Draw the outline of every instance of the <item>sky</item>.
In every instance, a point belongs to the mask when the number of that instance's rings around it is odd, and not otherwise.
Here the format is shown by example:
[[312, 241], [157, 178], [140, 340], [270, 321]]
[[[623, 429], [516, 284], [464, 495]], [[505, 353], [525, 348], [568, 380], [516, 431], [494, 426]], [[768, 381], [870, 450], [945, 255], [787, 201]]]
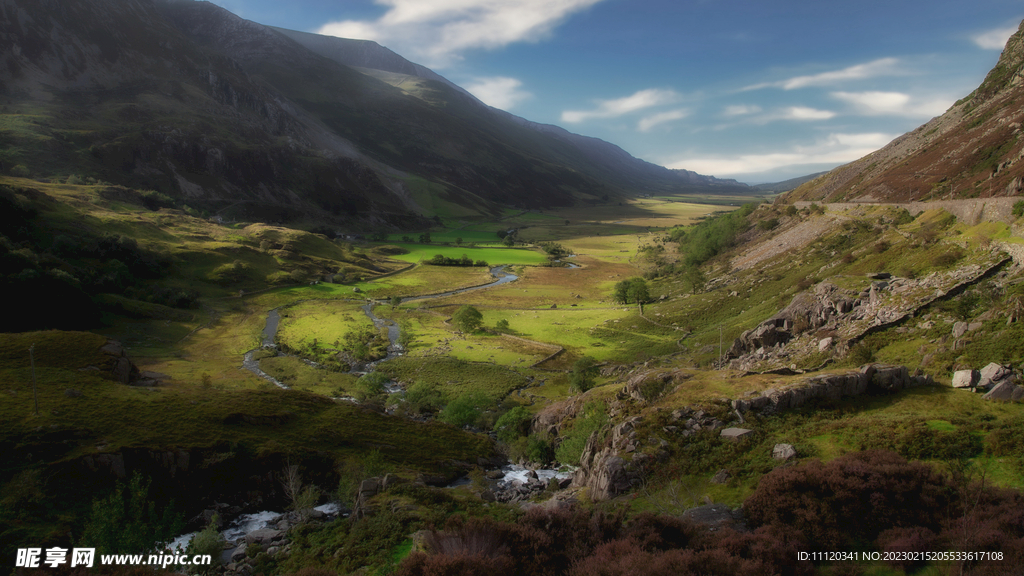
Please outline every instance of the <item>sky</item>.
[[213, 0], [217, 4], [249, 20], [290, 29], [376, 41], [408, 59], [431, 68], [489, 104], [536, 122], [554, 124], [576, 133], [604, 139], [649, 162], [748, 183], [774, 182], [826, 170], [861, 157], [938, 115], [977, 87], [997, 61], [1005, 42], [1024, 18], [1021, 0], [290, 0]]

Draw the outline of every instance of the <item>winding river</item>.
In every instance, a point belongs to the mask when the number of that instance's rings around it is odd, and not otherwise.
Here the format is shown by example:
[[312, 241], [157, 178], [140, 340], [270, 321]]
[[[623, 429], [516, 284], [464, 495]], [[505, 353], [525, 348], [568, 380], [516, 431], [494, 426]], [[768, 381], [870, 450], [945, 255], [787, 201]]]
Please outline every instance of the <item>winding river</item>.
[[[275, 337], [280, 323], [279, 308], [268, 311], [266, 325], [262, 332], [262, 341], [260, 347], [246, 352], [243, 357], [242, 367], [285, 390], [289, 387], [261, 370], [259, 366], [259, 360], [254, 356], [262, 349], [276, 349]], [[389, 341], [386, 357], [368, 364], [361, 370], [353, 369], [353, 372], [371, 371], [380, 362], [386, 361], [401, 355], [405, 351], [398, 342], [400, 335], [400, 328], [395, 322], [377, 317], [373, 312], [373, 307], [381, 302], [369, 298], [361, 308], [377, 329], [386, 327]], [[435, 299], [491, 287], [515, 281], [519, 277], [506, 270], [507, 264], [489, 269], [494, 281], [486, 284], [439, 293], [401, 298], [401, 302], [408, 302]], [[389, 392], [397, 391], [390, 388]]]

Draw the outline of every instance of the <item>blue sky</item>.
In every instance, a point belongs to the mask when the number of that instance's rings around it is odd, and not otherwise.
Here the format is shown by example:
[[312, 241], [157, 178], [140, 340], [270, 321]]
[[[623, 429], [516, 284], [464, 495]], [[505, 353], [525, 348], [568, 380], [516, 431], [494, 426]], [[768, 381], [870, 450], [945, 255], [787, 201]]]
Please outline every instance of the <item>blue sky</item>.
[[778, 181], [835, 167], [864, 155], [937, 115], [975, 88], [997, 61], [1004, 42], [1024, 17], [1021, 0], [291, 0], [214, 0], [217, 4], [256, 22], [304, 31], [375, 40], [413, 61], [428, 66], [490, 104], [537, 122], [556, 124], [576, 133], [602, 138], [649, 162], [752, 183]]

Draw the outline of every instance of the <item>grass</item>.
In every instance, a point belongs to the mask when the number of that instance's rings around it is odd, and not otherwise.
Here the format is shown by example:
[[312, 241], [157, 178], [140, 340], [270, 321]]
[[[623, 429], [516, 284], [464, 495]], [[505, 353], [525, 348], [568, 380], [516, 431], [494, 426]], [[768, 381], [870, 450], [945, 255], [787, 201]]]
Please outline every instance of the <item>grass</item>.
[[547, 263], [547, 256], [541, 252], [532, 249], [522, 248], [486, 248], [462, 246], [450, 246], [429, 244], [415, 244], [399, 243], [395, 244], [409, 251], [408, 253], [391, 256], [395, 259], [410, 263], [417, 263], [429, 260], [438, 254], [451, 258], [460, 258], [463, 254], [475, 261], [482, 260], [493, 266], [501, 264], [536, 265]]

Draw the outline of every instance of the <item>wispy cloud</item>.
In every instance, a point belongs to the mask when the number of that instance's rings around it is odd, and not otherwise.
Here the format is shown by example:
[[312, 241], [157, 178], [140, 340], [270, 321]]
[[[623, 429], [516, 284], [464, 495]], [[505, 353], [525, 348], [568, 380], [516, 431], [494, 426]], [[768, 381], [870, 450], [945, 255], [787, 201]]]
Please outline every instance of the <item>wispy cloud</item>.
[[536, 42], [546, 37], [566, 18], [597, 3], [602, 0], [430, 0], [375, 0], [379, 4], [389, 7], [386, 13], [375, 21], [347, 20], [327, 23], [318, 29], [317, 33], [342, 37], [373, 40], [413, 59], [432, 67], [442, 68], [460, 59], [463, 52], [480, 49], [496, 49], [518, 42]]
[[1009, 37], [1017, 31], [1017, 27], [1013, 26], [1011, 27], [999, 28], [979, 33], [971, 37], [972, 41], [979, 47], [983, 49], [996, 50], [1003, 50]]
[[941, 114], [947, 110], [954, 100], [950, 99], [934, 98], [923, 100], [914, 98], [908, 94], [897, 92], [868, 91], [866, 92], [832, 92], [831, 96], [852, 105], [858, 113], [870, 116], [880, 116], [885, 115], [915, 117], [933, 117]]
[[821, 164], [840, 165], [860, 158], [880, 148], [897, 136], [893, 134], [873, 133], [852, 134], [834, 133], [810, 146], [795, 146], [786, 151], [758, 154], [742, 154], [734, 156], [720, 156], [714, 157], [702, 156], [686, 157], [665, 164], [669, 168], [693, 170], [699, 173], [720, 176], [734, 176], [766, 172], [790, 166], [799, 166]]
[[786, 90], [790, 90], [815, 86], [825, 86], [834, 85], [846, 81], [863, 79], [880, 76], [896, 74], [899, 60], [895, 58], [884, 58], [861, 64], [856, 65], [841, 69], [810, 75], [799, 76], [783, 80], [757, 84], [745, 87], [742, 91], [756, 90], [766, 88], [780, 88]]
[[757, 105], [729, 105], [731, 106], [726, 106], [722, 113], [724, 116], [731, 117], [741, 116], [760, 113], [763, 109]]
[[465, 89], [485, 103], [496, 108], [507, 110], [514, 108], [517, 104], [533, 97], [531, 93], [522, 89], [522, 82], [518, 79], [507, 77], [486, 77], [473, 80], [465, 85]]
[[638, 130], [642, 132], [647, 132], [656, 126], [684, 118], [689, 115], [689, 111], [685, 109], [678, 109], [656, 114], [642, 118], [638, 123]]
[[561, 121], [570, 123], [577, 123], [596, 118], [611, 118], [620, 116], [643, 109], [675, 102], [680, 96], [672, 90], [658, 89], [646, 89], [622, 98], [610, 100], [596, 100], [597, 107], [591, 110], [581, 111], [566, 110], [561, 113]]

